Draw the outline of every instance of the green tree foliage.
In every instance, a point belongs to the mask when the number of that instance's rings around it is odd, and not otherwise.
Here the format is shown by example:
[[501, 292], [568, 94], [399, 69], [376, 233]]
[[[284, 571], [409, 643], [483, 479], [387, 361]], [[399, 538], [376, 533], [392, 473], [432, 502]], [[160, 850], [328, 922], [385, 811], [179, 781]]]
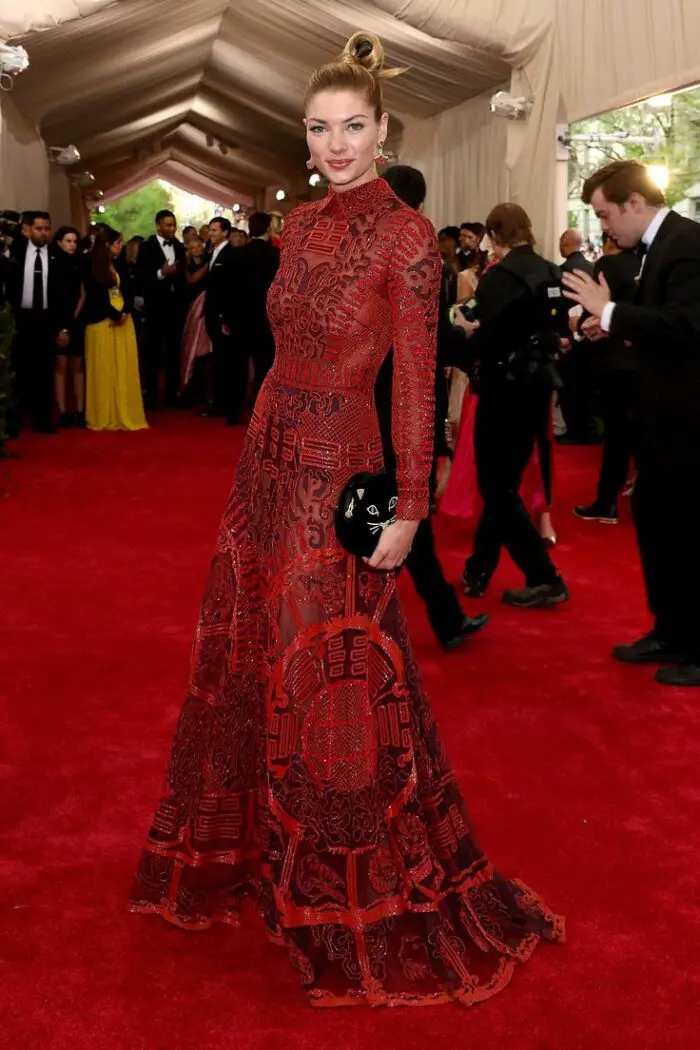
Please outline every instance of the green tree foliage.
[[583, 144], [575, 142], [570, 167], [570, 196], [579, 195], [584, 178], [597, 168], [612, 160], [637, 157], [648, 163], [665, 165], [669, 171], [669, 184], [666, 193], [669, 204], [673, 205], [685, 197], [688, 189], [695, 183], [700, 182], [700, 89], [694, 88], [672, 95], [666, 107], [652, 107], [647, 101], [586, 120], [571, 126], [571, 132], [577, 134], [625, 132], [633, 136], [652, 136], [656, 141], [652, 144], [601, 143], [589, 148], [587, 152]]
[[174, 209], [170, 190], [159, 181], [154, 181], [140, 188], [110, 204], [106, 205], [103, 213], [92, 212], [91, 221], [103, 221], [121, 232], [125, 240], [138, 235], [148, 238], [154, 231], [154, 217], [160, 209]]

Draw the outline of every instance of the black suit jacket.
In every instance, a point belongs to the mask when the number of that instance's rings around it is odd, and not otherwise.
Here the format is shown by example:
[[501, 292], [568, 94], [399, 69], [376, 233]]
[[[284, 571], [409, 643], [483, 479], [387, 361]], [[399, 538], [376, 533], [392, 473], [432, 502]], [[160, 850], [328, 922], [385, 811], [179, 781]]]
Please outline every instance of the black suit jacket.
[[[602, 273], [610, 289], [612, 298], [616, 302], [632, 302], [635, 298], [637, 287], [636, 277], [640, 268], [640, 259], [635, 251], [630, 250], [614, 255], [604, 255], [596, 261], [594, 269], [596, 279]], [[633, 347], [626, 345], [629, 341], [612, 335], [609, 339], [596, 343], [587, 344], [598, 357], [600, 371], [604, 373], [615, 371], [635, 371], [637, 367], [637, 354]], [[579, 327], [589, 315], [584, 311], [579, 322]]]
[[241, 290], [243, 295], [241, 318], [244, 329], [251, 334], [270, 335], [271, 331], [267, 314], [267, 297], [269, 289], [278, 271], [280, 260], [280, 249], [268, 241], [256, 237], [240, 249], [241, 254], [239, 258], [243, 285]]
[[[71, 330], [75, 303], [71, 290], [72, 274], [64, 253], [60, 248], [48, 245], [49, 266], [47, 292], [47, 313], [51, 326], [57, 334], [62, 329]], [[24, 271], [27, 251], [34, 247], [25, 237], [14, 242], [15, 254], [8, 262], [8, 271], [6, 281], [6, 292], [8, 301], [16, 315], [21, 309], [22, 298], [24, 283]]]
[[164, 315], [170, 316], [173, 312], [184, 313], [186, 306], [187, 287], [186, 272], [186, 251], [183, 244], [179, 240], [174, 241], [175, 258], [179, 268], [175, 274], [159, 279], [158, 273], [167, 262], [164, 252], [157, 235], [153, 235], [141, 244], [137, 258], [136, 269], [136, 277], [145, 301], [145, 312], [147, 317], [157, 320]]
[[671, 211], [664, 220], [647, 253], [633, 303], [617, 303], [613, 312], [610, 331], [611, 336], [631, 339], [638, 355], [640, 375], [640, 420], [642, 427], [640, 454], [642, 461], [666, 468], [700, 468], [700, 225]]
[[225, 244], [210, 267], [206, 280], [206, 293], [204, 311], [207, 330], [211, 340], [221, 337], [221, 327], [227, 324], [232, 334], [240, 330], [240, 325], [244, 300], [243, 283], [243, 270], [241, 256], [244, 248], [235, 248], [229, 244]]
[[576, 251], [569, 255], [560, 268], [562, 273], [572, 273], [576, 269], [581, 270], [591, 277], [594, 277], [594, 266], [585, 256], [582, 251]]

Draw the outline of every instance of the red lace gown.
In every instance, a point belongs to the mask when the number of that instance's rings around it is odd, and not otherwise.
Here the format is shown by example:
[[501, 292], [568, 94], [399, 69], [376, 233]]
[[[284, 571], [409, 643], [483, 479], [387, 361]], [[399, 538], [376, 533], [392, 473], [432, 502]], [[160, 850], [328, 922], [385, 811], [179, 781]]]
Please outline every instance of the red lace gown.
[[399, 201], [382, 179], [294, 210], [285, 225], [281, 267], [268, 301], [278, 352], [258, 398], [220, 530], [194, 642], [189, 690], [173, 742], [165, 795], [156, 812], [131, 895], [132, 910], [155, 912], [184, 928], [202, 930], [218, 920], [236, 925], [244, 898], [255, 897], [272, 937], [285, 945], [314, 1006], [475, 1003], [499, 991], [542, 939], [562, 939], [564, 925], [520, 882], [508, 881], [494, 870], [475, 840], [461, 795], [419, 678], [392, 574], [373, 571], [338, 547], [333, 522], [338, 493], [353, 473], [384, 467], [374, 403], [375, 376], [391, 344], [395, 351], [393, 414], [398, 459], [399, 517], [416, 520], [428, 512], [433, 416], [432, 398], [440, 260], [431, 224]]

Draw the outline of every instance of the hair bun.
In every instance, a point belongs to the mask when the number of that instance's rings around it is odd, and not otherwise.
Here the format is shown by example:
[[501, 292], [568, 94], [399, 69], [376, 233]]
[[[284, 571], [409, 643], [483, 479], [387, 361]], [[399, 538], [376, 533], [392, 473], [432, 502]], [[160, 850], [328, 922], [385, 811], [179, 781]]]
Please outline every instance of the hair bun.
[[349, 39], [345, 46], [342, 57], [347, 61], [357, 63], [375, 75], [381, 74], [385, 61], [385, 55], [383, 45], [377, 36], [364, 32], [357, 32]]

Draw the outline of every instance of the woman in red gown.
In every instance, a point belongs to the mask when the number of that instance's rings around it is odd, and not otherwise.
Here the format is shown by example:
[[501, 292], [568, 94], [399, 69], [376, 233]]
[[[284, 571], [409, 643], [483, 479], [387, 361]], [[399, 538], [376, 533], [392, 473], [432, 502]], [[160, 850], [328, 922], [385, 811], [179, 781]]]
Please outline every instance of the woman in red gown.
[[[315, 1006], [476, 1003], [499, 991], [542, 939], [562, 939], [563, 925], [528, 888], [494, 871], [476, 841], [417, 670], [392, 571], [407, 555], [419, 520], [428, 513], [432, 444], [434, 369], [440, 259], [430, 222], [399, 201], [375, 169], [388, 126], [381, 99], [383, 54], [378, 40], [357, 33], [340, 58], [316, 71], [308, 89], [305, 121], [312, 160], [332, 184], [326, 200], [297, 207], [285, 223], [280, 271], [268, 299], [276, 342], [276, 360], [259, 394], [222, 522], [194, 642], [189, 691], [174, 738], [164, 797], [152, 823], [131, 896], [132, 910], [158, 913], [183, 928], [201, 930], [220, 920], [236, 925], [244, 898], [255, 897], [271, 936], [285, 948]], [[374, 401], [375, 376], [391, 344], [395, 352], [394, 421], [399, 498], [397, 522], [385, 529], [369, 564], [348, 555], [337, 543], [333, 522], [337, 498], [352, 474], [384, 467]]]

